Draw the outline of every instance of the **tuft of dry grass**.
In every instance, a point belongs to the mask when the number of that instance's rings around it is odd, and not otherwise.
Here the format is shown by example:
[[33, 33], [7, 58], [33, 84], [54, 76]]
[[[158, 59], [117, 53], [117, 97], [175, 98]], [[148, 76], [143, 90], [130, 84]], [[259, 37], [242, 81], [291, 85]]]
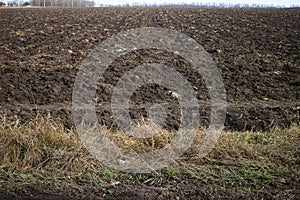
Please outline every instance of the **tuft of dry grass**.
[[79, 168], [87, 168], [95, 163], [94, 159], [90, 156], [76, 135], [72, 130], [66, 130], [62, 125], [55, 122], [49, 116], [45, 118], [38, 116], [35, 119], [24, 124], [20, 124], [18, 120], [13, 123], [8, 123], [4, 115], [2, 117], [0, 123], [0, 168], [10, 171], [18, 170], [23, 172], [41, 169], [62, 169], [69, 170]]
[[[126, 150], [137, 153], [144, 153], [151, 152], [157, 149], [163, 148], [163, 147], [171, 142], [172, 138], [176, 137], [175, 136], [175, 133], [171, 132], [168, 131], [163, 129], [158, 131], [157, 133], [150, 137], [142, 137], [138, 138], [132, 137], [125, 133], [121, 130], [116, 131], [112, 131], [108, 129], [105, 127], [103, 127], [102, 130], [105, 136], [111, 141], [119, 147]], [[143, 127], [146, 128], [148, 127]]]

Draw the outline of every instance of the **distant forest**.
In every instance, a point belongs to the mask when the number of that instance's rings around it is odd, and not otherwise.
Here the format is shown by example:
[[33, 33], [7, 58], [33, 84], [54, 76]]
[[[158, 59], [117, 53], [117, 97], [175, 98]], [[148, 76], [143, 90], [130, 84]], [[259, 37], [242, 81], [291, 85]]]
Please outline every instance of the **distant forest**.
[[[55, 7], [93, 7], [97, 6], [104, 7], [112, 6], [115, 7], [119, 6], [122, 7], [158, 7], [156, 6], [165, 7], [213, 7], [228, 8], [232, 7], [239, 8], [282, 8], [286, 7], [284, 5], [262, 4], [248, 4], [244, 3], [240, 4], [224, 3], [206, 3], [196, 2], [187, 4], [187, 3], [174, 4], [172, 3], [162, 3], [158, 4], [154, 3], [140, 3], [138, 2], [130, 4], [111, 5], [109, 4], [98, 4], [93, 0], [26, 0], [10, 0], [7, 5], [10, 6], [33, 6], [50, 7], [48, 6]], [[289, 7], [300, 7], [300, 5], [292, 5]]]
[[[101, 4], [98, 6], [113, 6], [132, 7], [157, 7], [155, 6], [164, 7], [211, 7], [230, 8], [234, 8], [232, 7], [241, 8], [282, 8], [286, 7], [284, 5], [264, 4], [252, 4], [240, 3], [236, 4], [230, 3], [215, 3], [217, 2], [205, 3], [198, 2], [190, 3], [182, 3], [178, 4], [172, 3], [158, 3], [160, 4], [152, 3], [143, 3], [135, 2], [137, 3], [127, 4], [117, 5]], [[289, 7], [300, 7], [300, 3], [299, 5], [292, 5]]]
[[55, 7], [92, 7], [96, 6], [96, 5], [95, 1], [91, 0], [27, 0], [29, 1], [21, 0], [11, 0], [13, 1], [9, 1], [7, 5], [12, 7], [17, 6], [33, 6], [50, 7], [48, 6]]

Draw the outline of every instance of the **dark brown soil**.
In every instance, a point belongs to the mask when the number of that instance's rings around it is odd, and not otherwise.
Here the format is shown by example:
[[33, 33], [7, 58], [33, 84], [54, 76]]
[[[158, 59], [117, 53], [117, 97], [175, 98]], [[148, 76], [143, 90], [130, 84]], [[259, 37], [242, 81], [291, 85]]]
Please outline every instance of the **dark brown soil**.
[[[148, 26], [171, 28], [186, 34], [194, 39], [210, 53], [221, 72], [225, 83], [229, 105], [225, 124], [228, 129], [241, 130], [245, 129], [264, 130], [276, 125], [285, 126], [299, 122], [300, 77], [299, 56], [299, 9], [214, 9], [122, 8], [56, 9], [4, 9], [0, 10], [1, 24], [1, 44], [0, 51], [1, 61], [0, 65], [1, 87], [0, 106], [2, 110], [10, 111], [21, 119], [25, 121], [34, 117], [37, 113], [50, 114], [55, 118], [61, 120], [68, 128], [73, 125], [70, 108], [73, 84], [76, 73], [82, 61], [95, 46], [108, 37], [123, 30]], [[116, 61], [106, 72], [98, 90], [98, 101], [105, 105], [99, 108], [99, 117], [102, 124], [111, 125], [113, 121], [109, 105], [111, 89], [123, 72], [146, 61], [163, 63], [176, 68], [187, 76], [189, 81], [198, 88], [198, 100], [209, 100], [206, 88], [198, 74], [188, 69], [189, 65], [186, 61], [167, 52], [158, 51], [154, 53], [146, 50], [131, 53]], [[166, 99], [166, 93], [158, 88], [143, 87], [135, 98], [139, 109], [132, 109], [132, 115], [135, 119], [146, 113], [144, 108], [145, 102], [153, 103], [160, 99]], [[169, 113], [167, 124], [169, 128], [178, 128], [178, 112], [176, 101], [169, 101], [168, 107]], [[209, 106], [201, 106], [202, 125], [207, 125], [209, 121]], [[152, 100], [147, 99], [151, 96]]]
[[290, 199], [290, 198], [285, 191], [281, 191], [280, 188], [272, 187], [261, 190], [253, 191], [249, 193], [241, 189], [221, 187], [217, 188], [187, 180], [167, 188], [153, 187], [141, 184], [133, 184], [127, 185], [121, 184], [114, 186], [108, 186], [100, 187], [85, 185], [59, 184], [47, 184], [48, 192], [45, 190], [41, 191], [37, 190], [35, 184], [25, 184], [18, 188], [14, 188], [12, 192], [9, 188], [7, 193], [0, 193], [0, 199], [20, 199], [27, 200], [31, 199], [46, 200], [65, 199], [63, 200], [72, 199], [86, 199], [109, 200], [141, 200], [139, 199], [148, 200], [166, 200], [189, 199], [193, 200], [206, 199]]
[[[121, 31], [141, 27], [157, 27], [170, 28], [181, 32], [193, 38], [209, 52], [222, 74], [227, 94], [228, 106], [225, 127], [232, 130], [267, 130], [274, 126], [288, 127], [293, 123], [299, 123], [300, 100], [300, 9], [204, 9], [170, 8], [98, 8], [64, 9], [57, 8], [41, 9], [0, 9], [0, 110], [11, 116], [15, 116], [24, 122], [34, 118], [37, 113], [46, 114], [50, 113], [53, 118], [63, 123], [70, 129], [73, 125], [71, 110], [71, 102], [74, 79], [81, 63], [93, 48], [108, 37]], [[105, 73], [99, 84], [97, 95], [99, 104], [98, 109], [99, 119], [101, 123], [109, 126], [113, 124], [109, 103], [113, 87], [125, 71], [146, 61], [163, 63], [173, 67], [185, 75], [192, 84], [198, 88], [197, 95], [199, 103], [209, 101], [209, 97], [205, 85], [198, 74], [192, 71], [188, 62], [182, 58], [171, 53], [157, 50], [140, 50], [126, 55], [114, 62]], [[133, 186], [133, 191], [129, 190], [127, 186], [119, 186], [99, 192], [100, 196], [106, 194], [105, 199], [117, 199], [122, 196], [126, 199], [182, 199], [188, 196], [192, 199], [196, 199], [200, 196], [208, 199], [228, 197], [249, 199], [246, 193], [221, 188], [217, 194], [207, 191], [199, 186], [191, 184], [170, 190], [149, 189], [139, 186]], [[146, 108], [153, 103], [164, 100], [168, 111], [167, 128], [178, 128], [180, 113], [177, 100], [171, 97], [165, 88], [153, 85], [148, 87], [143, 87], [132, 96], [133, 103], [131, 110], [132, 117], [137, 119], [142, 116], [146, 117]], [[203, 103], [200, 109], [202, 126], [208, 125], [210, 107]], [[280, 194], [277, 199], [285, 199]], [[271, 195], [265, 198], [275, 197]]]

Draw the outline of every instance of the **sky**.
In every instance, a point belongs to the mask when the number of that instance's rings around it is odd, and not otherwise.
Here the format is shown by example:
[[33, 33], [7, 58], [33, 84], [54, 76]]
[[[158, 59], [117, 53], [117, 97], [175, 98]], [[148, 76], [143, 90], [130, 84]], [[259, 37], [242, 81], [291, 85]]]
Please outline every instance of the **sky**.
[[274, 6], [277, 5], [288, 7], [292, 5], [300, 5], [300, 0], [96, 0], [97, 4], [102, 4], [107, 5], [105, 4], [113, 5], [130, 4], [138, 2], [139, 3], [145, 3], [149, 4], [154, 3], [159, 4], [163, 2], [170, 3], [191, 3], [195, 2], [204, 3], [223, 3], [230, 4], [228, 3], [236, 4], [240, 3], [241, 4], [264, 4], [269, 5], [273, 4]]

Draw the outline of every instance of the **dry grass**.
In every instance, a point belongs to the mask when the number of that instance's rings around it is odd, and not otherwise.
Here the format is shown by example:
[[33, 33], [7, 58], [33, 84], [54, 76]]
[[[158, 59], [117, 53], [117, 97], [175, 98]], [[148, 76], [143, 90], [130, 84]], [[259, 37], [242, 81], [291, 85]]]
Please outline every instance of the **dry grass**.
[[[294, 182], [286, 189], [293, 192], [297, 190], [295, 183], [299, 183], [300, 159], [300, 127], [296, 125], [288, 129], [282, 129], [276, 128], [267, 132], [223, 132], [216, 146], [205, 158], [198, 158], [195, 148], [200, 144], [205, 132], [199, 130], [196, 140], [190, 150], [176, 163], [160, 171], [149, 174], [128, 174], [107, 168], [89, 154], [74, 131], [65, 129], [62, 125], [56, 123], [49, 117], [45, 118], [39, 117], [25, 124], [21, 124], [16, 120], [10, 124], [3, 115], [0, 122], [0, 184], [12, 184], [28, 182], [49, 182], [61, 181], [77, 183], [101, 184], [116, 180], [126, 183], [137, 182], [149, 185], [164, 187], [172, 181], [180, 181], [186, 178], [223, 187], [240, 187], [247, 191], [251, 191], [255, 188], [263, 188], [271, 184]], [[123, 148], [139, 152], [147, 152], [162, 147], [172, 139], [174, 133], [163, 131], [151, 138], [141, 139], [132, 139], [122, 132], [115, 132], [105, 129], [106, 136]]]
[[25, 124], [20, 124], [18, 120], [13, 123], [8, 123], [5, 117], [2, 117], [0, 124], [0, 140], [1, 144], [0, 155], [1, 160], [0, 165], [0, 169], [11, 171], [17, 170], [22, 172], [41, 169], [53, 169], [76, 170], [80, 170], [88, 168], [96, 162], [92, 158], [88, 153], [78, 138], [73, 131], [67, 130], [60, 124], [58, 124], [51, 120], [50, 117], [46, 118], [37, 117], [36, 119]]
[[103, 129], [102, 129], [106, 137], [108, 138], [119, 147], [125, 149], [125, 150], [137, 153], [144, 153], [151, 152], [157, 149], [163, 148], [166, 145], [171, 142], [172, 138], [174, 138], [175, 134], [166, 130], [161, 130], [153, 136], [151, 137], [145, 137], [137, 138], [131, 137], [127, 134], [122, 131], [112, 131], [104, 127]]

